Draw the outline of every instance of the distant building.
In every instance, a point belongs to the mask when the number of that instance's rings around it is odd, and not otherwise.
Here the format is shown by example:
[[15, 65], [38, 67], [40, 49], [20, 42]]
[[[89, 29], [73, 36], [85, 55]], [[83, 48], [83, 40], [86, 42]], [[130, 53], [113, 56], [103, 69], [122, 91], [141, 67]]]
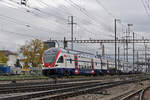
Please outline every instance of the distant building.
[[17, 55], [17, 53], [14, 53], [8, 50], [0, 50], [0, 54], [1, 53], [8, 57], [10, 55]]
[[17, 60], [17, 53], [14, 53], [8, 50], [0, 50], [0, 53], [4, 55], [8, 58], [7, 65], [13, 67], [14, 67]]
[[7, 65], [13, 67], [15, 67], [16, 61], [17, 63], [17, 55], [9, 55], [8, 58]]
[[54, 47], [56, 47], [56, 42], [52, 41], [47, 40], [49, 41], [44, 41], [45, 47], [47, 49]]
[[[8, 60], [6, 64], [3, 64], [4, 68], [6, 67], [7, 69], [7, 67], [10, 68], [9, 70], [9, 74], [20, 74], [21, 72], [21, 68], [17, 67], [16, 68], [16, 63], [18, 58], [18, 54], [16, 53], [10, 52], [12, 51], [4, 50], [0, 50], [0, 53], [6, 56]], [[8, 67], [8, 66], [9, 66], [10, 67]]]

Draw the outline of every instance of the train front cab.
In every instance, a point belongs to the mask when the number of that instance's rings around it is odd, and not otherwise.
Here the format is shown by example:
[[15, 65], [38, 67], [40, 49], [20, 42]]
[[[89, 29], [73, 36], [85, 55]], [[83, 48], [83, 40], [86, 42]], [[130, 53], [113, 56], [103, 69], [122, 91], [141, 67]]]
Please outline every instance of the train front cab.
[[57, 48], [52, 48], [44, 52], [43, 58], [43, 62], [44, 66], [42, 71], [44, 75], [48, 75], [46, 76], [57, 74], [57, 68], [59, 68], [58, 64], [59, 66], [59, 62], [60, 64], [64, 62], [64, 59], [61, 55], [60, 57], [61, 50]]

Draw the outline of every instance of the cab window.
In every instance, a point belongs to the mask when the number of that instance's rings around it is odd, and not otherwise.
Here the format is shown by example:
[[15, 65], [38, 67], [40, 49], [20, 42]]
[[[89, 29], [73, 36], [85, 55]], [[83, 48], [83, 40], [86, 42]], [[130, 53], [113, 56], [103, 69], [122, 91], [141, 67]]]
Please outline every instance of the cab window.
[[57, 62], [58, 63], [64, 63], [64, 59], [63, 56], [60, 56]]

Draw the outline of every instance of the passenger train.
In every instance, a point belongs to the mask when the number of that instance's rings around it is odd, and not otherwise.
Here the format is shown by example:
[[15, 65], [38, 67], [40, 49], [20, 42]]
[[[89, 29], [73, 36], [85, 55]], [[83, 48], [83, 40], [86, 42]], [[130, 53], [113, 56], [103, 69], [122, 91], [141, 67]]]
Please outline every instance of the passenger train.
[[122, 63], [121, 62], [119, 68], [115, 68], [115, 64], [114, 61], [108, 60], [110, 59], [105, 59], [101, 57], [98, 57], [92, 54], [83, 52], [68, 50], [60, 48], [51, 48], [47, 50], [46, 50], [43, 55], [43, 67], [42, 71], [44, 75], [100, 75], [109, 74], [113, 75], [117, 73], [118, 74], [127, 73], [124, 69], [124, 64]]

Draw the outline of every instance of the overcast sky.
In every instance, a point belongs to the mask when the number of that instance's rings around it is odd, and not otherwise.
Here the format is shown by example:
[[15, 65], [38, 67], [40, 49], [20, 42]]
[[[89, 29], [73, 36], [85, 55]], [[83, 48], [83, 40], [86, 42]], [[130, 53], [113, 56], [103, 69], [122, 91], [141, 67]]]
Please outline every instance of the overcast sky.
[[[121, 20], [121, 24], [119, 21], [117, 24], [117, 35], [120, 39], [127, 28], [127, 24], [133, 24], [133, 28], [132, 26], [130, 30], [136, 32], [136, 38], [142, 38], [142, 36], [149, 39], [150, 37], [150, 33], [149, 35], [150, 30], [149, 25], [150, 27], [150, 11], [149, 0], [28, 0], [27, 7], [20, 5], [20, 0], [0, 0], [0, 49], [7, 49], [15, 51], [20, 47], [18, 46], [25, 44], [25, 41], [30, 40], [36, 38], [43, 40], [48, 40], [49, 38], [62, 40], [65, 37], [70, 40], [70, 25], [68, 25], [70, 18], [69, 16], [74, 16], [74, 21], [77, 25], [74, 25], [74, 36], [78, 39], [114, 39], [114, 19], [116, 18]], [[106, 51], [110, 52], [108, 51], [113, 47], [108, 44]], [[98, 45], [92, 45], [92, 49], [99, 48]], [[91, 44], [87, 44], [86, 48], [89, 47], [91, 50]]]

